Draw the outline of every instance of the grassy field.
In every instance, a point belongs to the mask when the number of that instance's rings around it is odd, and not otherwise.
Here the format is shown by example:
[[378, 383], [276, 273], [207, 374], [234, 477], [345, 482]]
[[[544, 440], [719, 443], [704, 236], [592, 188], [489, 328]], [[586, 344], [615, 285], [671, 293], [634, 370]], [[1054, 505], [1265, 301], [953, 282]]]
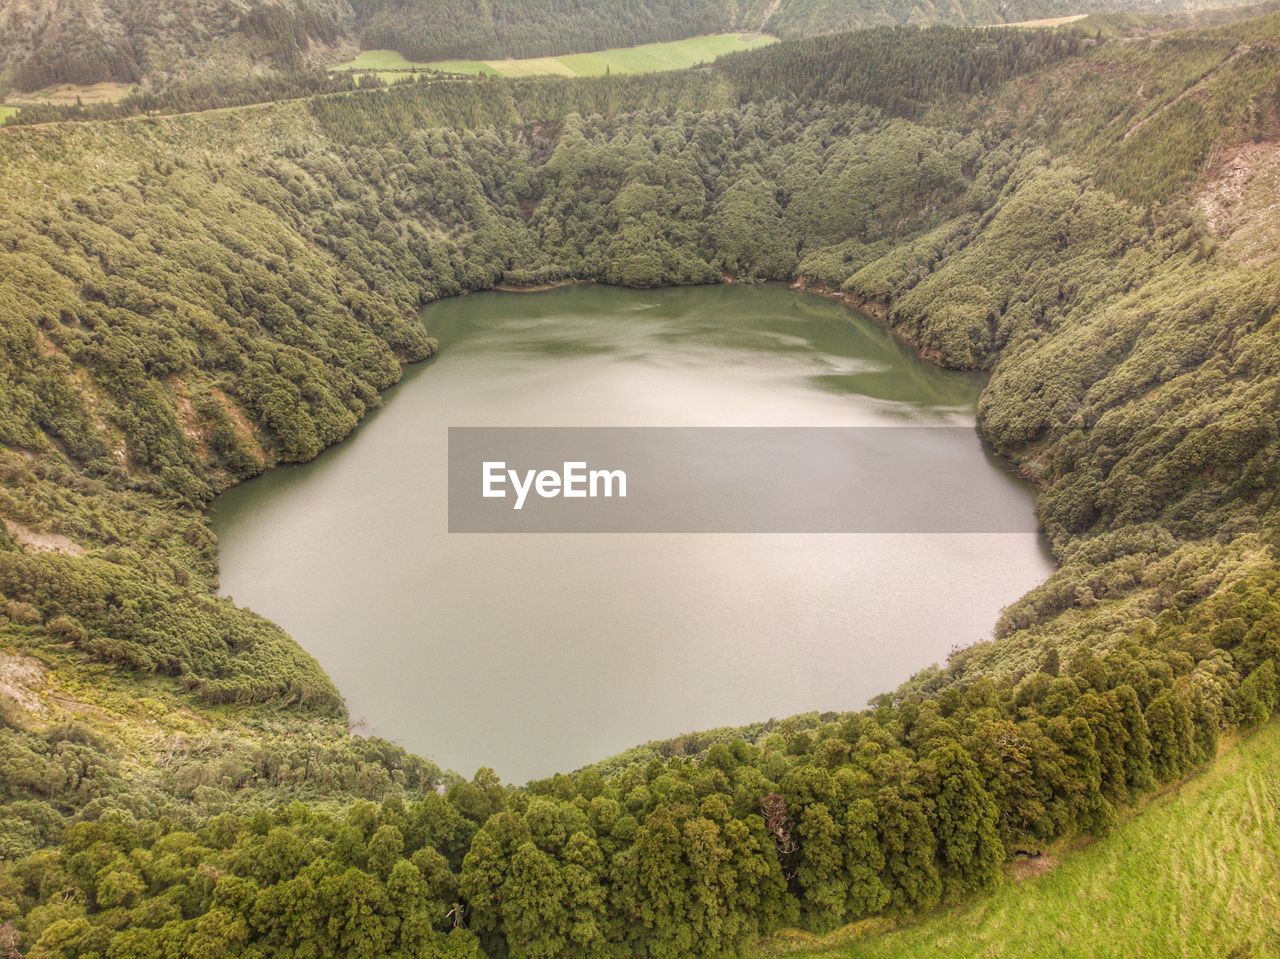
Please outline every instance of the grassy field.
[[728, 33], [695, 37], [683, 40], [554, 57], [496, 60], [457, 60], [417, 63], [409, 61], [396, 51], [382, 50], [363, 51], [357, 58], [333, 68], [340, 71], [375, 72], [387, 80], [394, 80], [397, 73], [428, 69], [461, 73], [499, 75], [513, 77], [540, 75], [595, 76], [611, 73], [642, 73], [682, 69], [713, 60], [723, 54], [757, 47], [776, 42], [774, 37], [756, 33]]
[[1051, 28], [1076, 22], [1084, 18], [1087, 14], [1078, 14], [1059, 17], [1038, 19], [1007, 23], [1005, 26], [1031, 29], [1038, 28]]
[[1105, 839], [1066, 855], [1061, 864], [1034, 878], [1013, 881], [979, 904], [943, 913], [896, 931], [883, 932], [872, 923], [846, 928], [820, 940], [798, 934], [776, 940], [760, 955], [796, 959], [875, 959], [925, 956], [970, 957], [1127, 959], [1189, 957], [1252, 959], [1280, 956], [1280, 724], [1274, 722], [1221, 756], [1207, 772], [1158, 798]]
[[364, 72], [388, 70], [409, 70], [418, 67], [422, 67], [426, 64], [415, 64], [403, 57], [400, 53], [390, 50], [364, 50], [355, 59], [333, 67], [337, 71], [349, 71]]
[[[546, 75], [579, 76], [561, 60], [568, 58], [544, 57], [533, 58], [486, 61], [449, 61], [430, 64], [432, 69], [448, 69], [452, 72], [465, 73], [490, 73], [510, 77], [520, 77]], [[453, 64], [446, 67], [445, 63]]]
[[10, 105], [0, 104], [0, 124], [2, 124], [17, 113], [19, 108]]
[[63, 84], [28, 93], [11, 93], [8, 98], [11, 103], [49, 104], [59, 106], [71, 106], [78, 102], [87, 105], [119, 101], [135, 89], [133, 84], [105, 81], [99, 83], [79, 85], [75, 84]]

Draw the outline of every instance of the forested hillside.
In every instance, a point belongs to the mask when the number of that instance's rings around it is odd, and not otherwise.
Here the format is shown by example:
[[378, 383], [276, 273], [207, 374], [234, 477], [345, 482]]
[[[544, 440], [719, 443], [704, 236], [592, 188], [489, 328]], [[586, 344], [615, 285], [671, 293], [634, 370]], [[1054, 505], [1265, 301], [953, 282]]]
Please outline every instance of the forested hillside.
[[[943, 953], [951, 959], [1023, 959], [1027, 956], [1077, 956], [1274, 955], [1277, 945], [1274, 901], [1257, 890], [1275, 888], [1280, 878], [1280, 861], [1274, 854], [1280, 839], [1280, 778], [1275, 773], [1275, 757], [1280, 748], [1280, 723], [1273, 722], [1238, 744], [1228, 742], [1213, 766], [1177, 790], [1163, 793], [1112, 833], [1059, 859], [1051, 854], [1018, 863], [1021, 878], [990, 895], [915, 923], [878, 919], [822, 935], [788, 930], [759, 954], [797, 959], [887, 959]], [[1181, 924], [1167, 922], [1171, 910], [1177, 910]]]
[[764, 28], [780, 37], [792, 39], [893, 24], [919, 26], [949, 24], [974, 26], [1032, 21], [1122, 10], [1140, 13], [1180, 13], [1229, 5], [1145, 0], [1115, 4], [1109, 0], [1082, 0], [1068, 4], [1047, 0], [1013, 0], [1009, 2], [990, 2], [986, 0], [968, 0], [955, 4], [914, 3], [903, 0], [871, 0], [851, 3], [846, 0], [782, 0], [765, 22]]
[[496, 0], [484, 3], [466, 0], [354, 0], [362, 47], [394, 49], [412, 60], [426, 61], [459, 58], [529, 57], [614, 48], [722, 32], [738, 25], [726, 4], [712, 0]]
[[230, 66], [240, 71], [257, 65], [288, 71], [299, 69], [309, 46], [334, 43], [351, 17], [345, 0], [253, 0], [244, 4], [228, 0], [192, 0], [178, 4], [163, 0], [7, 0], [0, 4], [0, 81], [6, 80], [21, 90], [33, 90], [59, 83], [86, 84], [109, 80], [131, 83], [151, 74], [183, 75], [206, 68], [213, 72]]
[[1062, 0], [966, 0], [945, 4], [924, 4], [902, 0], [752, 0], [727, 4], [710, 0], [500, 0], [478, 4], [475, 0], [353, 0], [361, 45], [367, 49], [394, 49], [412, 60], [427, 61], [460, 58], [533, 57], [626, 46], [734, 30], [761, 31], [791, 39], [890, 25], [988, 25], [1120, 10], [1184, 13], [1211, 5], [1206, 3], [1166, 0], [1082, 0], [1068, 4]]
[[706, 0], [283, 0], [183, 0], [5, 0], [0, 3], [0, 87], [31, 91], [57, 84], [146, 81], [154, 88], [263, 74], [286, 75], [334, 61], [333, 48], [393, 49], [414, 61], [535, 57], [608, 49], [730, 31], [763, 31], [786, 38], [806, 37], [875, 26], [948, 24], [983, 25], [1114, 10], [1187, 11], [1215, 5], [1197, 0], [1015, 0], [999, 3], [971, 0], [939, 5], [873, 0], [747, 0], [738, 4]]
[[[1280, 18], [1272, 14], [1197, 32], [1111, 43], [1048, 32], [883, 29], [740, 54], [710, 70], [623, 79], [426, 83], [179, 116], [0, 130], [0, 596], [0, 858], [0, 943], [30, 957], [291, 956], [723, 956], [784, 925], [822, 930], [871, 916], [912, 914], [988, 890], [1012, 856], [1111, 828], [1120, 809], [1204, 766], [1224, 732], [1263, 724], [1280, 703], [1280, 573], [1274, 556], [1280, 465], [1280, 249], [1273, 226]], [[981, 432], [1040, 487], [1040, 515], [1062, 569], [1003, 615], [995, 641], [964, 650], [858, 713], [810, 715], [647, 745], [593, 767], [516, 790], [483, 773], [467, 783], [389, 744], [347, 736], [341, 701], [317, 664], [278, 628], [216, 596], [215, 548], [202, 508], [216, 492], [276, 463], [305, 460], [348, 434], [407, 363], [433, 352], [413, 313], [427, 299], [495, 286], [587, 279], [642, 287], [721, 280], [787, 279], [876, 304], [894, 330], [942, 365], [991, 371], [978, 415]]]

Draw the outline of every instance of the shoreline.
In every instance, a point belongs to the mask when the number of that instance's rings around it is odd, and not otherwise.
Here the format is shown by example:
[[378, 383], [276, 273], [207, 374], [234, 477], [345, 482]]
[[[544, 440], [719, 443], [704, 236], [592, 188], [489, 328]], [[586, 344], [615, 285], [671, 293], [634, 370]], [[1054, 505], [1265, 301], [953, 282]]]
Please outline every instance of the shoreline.
[[[767, 301], [784, 308], [796, 292], [804, 294], [812, 293], [820, 295], [829, 300], [839, 301], [842, 306], [853, 308], [857, 298], [830, 290], [809, 286], [804, 279], [766, 283], [744, 283], [732, 278], [717, 277], [712, 283], [694, 285], [710, 287], [747, 286], [775, 287], [772, 295], [781, 299]], [[593, 298], [600, 294], [607, 294], [612, 291], [604, 288], [612, 287], [621, 296], [632, 295], [656, 301], [662, 297], [661, 292], [651, 297], [647, 296], [651, 291], [583, 280], [562, 280], [554, 283], [535, 286], [510, 286], [499, 284], [483, 289], [462, 291], [452, 296], [457, 297], [467, 296], [473, 293], [532, 293], [579, 286], [594, 286], [602, 288], [598, 294], [589, 294], [584, 303], [595, 302]], [[838, 310], [833, 314], [818, 305], [816, 300], [811, 302], [809, 307], [802, 307], [804, 300], [801, 296], [795, 300], [797, 306], [791, 308], [813, 311], [818, 310], [829, 316], [833, 323], [852, 328], [859, 327], [866, 331], [866, 336], [872, 336], [877, 327], [890, 333], [885, 318], [889, 308], [886, 304], [876, 304], [876, 311], [858, 311], [865, 313], [865, 318], [849, 315]], [[402, 364], [402, 371], [411, 374], [403, 377], [383, 391], [380, 395], [384, 404], [389, 405], [394, 398], [391, 391], [401, 384], [416, 382], [417, 376], [429, 374], [423, 367], [443, 352], [447, 354], [450, 343], [444, 343], [440, 351], [426, 358], [427, 362], [417, 360], [411, 361], [416, 370], [410, 370], [410, 361]], [[895, 366], [899, 363], [903, 364], [900, 371], [900, 376], [928, 375], [928, 370], [909, 366], [915, 362], [929, 363], [927, 359], [914, 348], [908, 356], [898, 351], [898, 359], [891, 361]], [[467, 308], [477, 317], [483, 317], [493, 310], [513, 310], [518, 312], [525, 309], [513, 300], [506, 300], [507, 306], [501, 307], [502, 300], [481, 301]], [[453, 297], [440, 297], [423, 305], [418, 311], [426, 325], [433, 325], [432, 314], [428, 312], [428, 307]], [[1045, 577], [1052, 575], [1058, 564], [1050, 551], [1042, 551], [1049, 561]], [[984, 630], [994, 631], [998, 618], [998, 610], [993, 610], [991, 619], [983, 623]], [[216, 595], [226, 597], [221, 587], [221, 549], [219, 548], [217, 558], [219, 580]], [[290, 633], [290, 638], [307, 652], [313, 651], [310, 643], [304, 643], [300, 637]], [[654, 289], [671, 291], [690, 289], [690, 293], [697, 293], [688, 285], [673, 285]], [[348, 713], [350, 719], [351, 733], [357, 735], [361, 733], [356, 721], [356, 713]], [[1002, 457], [997, 460], [1010, 473], [1013, 469], [1013, 464]], [[456, 333], [467, 328], [452, 326], [446, 323], [442, 328]], [[612, 756], [607, 756], [588, 762], [585, 766], [593, 766], [597, 762], [607, 762]], [[846, 708], [850, 710], [856, 710], [866, 705], [850, 703]], [[211, 508], [206, 514], [210, 523], [214, 522], [215, 514]], [[720, 301], [720, 294], [710, 294], [712, 304]], [[882, 344], [881, 350], [889, 345], [876, 334], [875, 339]], [[367, 418], [363, 416], [356, 422], [357, 427], [365, 423]], [[651, 740], [655, 742], [663, 742], [676, 737], [668, 737]], [[622, 752], [643, 747], [646, 743], [641, 743], [637, 746], [632, 746]], [[370, 414], [380, 412], [381, 406], [369, 409]], [[1033, 486], [1028, 492], [1034, 497], [1038, 491]], [[903, 683], [910, 679], [911, 673], [900, 678]], [[330, 449], [344, 441], [338, 440], [325, 449]], [[570, 302], [579, 302], [576, 295], [570, 295]], [[326, 450], [322, 451], [309, 462], [314, 462]], [[762, 290], [761, 296], [770, 296], [768, 290]], [[337, 684], [336, 676], [325, 673]], [[342, 439], [348, 438], [354, 434], [354, 429]], [[918, 370], [916, 374], [909, 373], [912, 368]], [[886, 352], [884, 356], [892, 356], [892, 352]], [[688, 732], [702, 732], [696, 728]], [[1025, 593], [1015, 597], [1020, 600]], [[454, 308], [464, 305], [455, 303]], [[542, 308], [534, 307], [535, 313]], [[781, 293], [785, 288], [787, 295]], [[266, 475], [264, 471], [257, 476]], [[724, 293], [733, 293], [729, 289]]]
[[941, 369], [952, 371], [987, 375], [989, 371], [974, 367], [955, 367], [944, 364], [938, 351], [922, 347], [910, 334], [895, 326], [890, 321], [891, 303], [866, 298], [857, 294], [835, 289], [821, 283], [814, 283], [806, 276], [799, 276], [788, 282], [792, 289], [807, 292], [837, 300], [846, 306], [865, 314], [879, 321], [895, 340], [909, 347], [919, 359]]
[[[887, 331], [893, 340], [908, 347], [916, 360], [939, 369], [965, 373], [987, 375], [987, 371], [958, 369], [938, 363], [936, 352], [924, 350], [911, 338], [894, 329], [889, 322], [890, 304], [866, 299], [853, 294], [812, 283], [807, 277], [799, 276], [776, 282], [794, 291], [812, 294], [834, 300], [873, 319]], [[212, 515], [219, 497], [284, 465], [305, 466], [316, 461], [327, 452], [349, 440], [362, 425], [390, 399], [390, 395], [404, 380], [403, 374], [411, 367], [425, 367], [440, 355], [442, 347], [438, 345], [428, 356], [400, 362], [401, 376], [378, 393], [380, 403], [367, 409], [348, 433], [324, 447], [308, 460], [287, 463], [269, 456], [262, 469], [250, 476], [222, 488], [199, 509], [207, 529], [212, 530]], [[548, 283], [531, 285], [498, 284], [431, 300], [419, 307], [417, 314], [420, 322], [421, 310], [434, 303], [453, 298], [488, 292], [516, 294], [536, 293], [577, 286], [605, 286], [627, 289], [633, 288], [584, 279], [565, 279]], [[993, 451], [993, 455], [1012, 472], [1032, 487], [1038, 520], [1040, 486], [1022, 464]], [[221, 591], [221, 551], [215, 546], [214, 572], [209, 595], [219, 599], [229, 599]], [[724, 276], [705, 286], [748, 285], [732, 276]], [[357, 723], [346, 710], [344, 701], [345, 723], [349, 735], [360, 735], [354, 727]], [[290, 640], [308, 655], [312, 655], [292, 633], [285, 631]], [[1050, 547], [1049, 556], [1054, 569], [1058, 568], [1059, 560]], [[661, 286], [654, 289], [681, 289], [691, 284]], [[981, 425], [975, 421], [975, 431], [983, 444]], [[322, 671], [333, 682], [327, 671]]]
[[500, 283], [482, 290], [468, 291], [462, 295], [467, 295], [473, 292], [533, 293], [575, 286], [596, 285], [609, 285], [590, 280], [572, 279], [566, 279], [528, 285]]

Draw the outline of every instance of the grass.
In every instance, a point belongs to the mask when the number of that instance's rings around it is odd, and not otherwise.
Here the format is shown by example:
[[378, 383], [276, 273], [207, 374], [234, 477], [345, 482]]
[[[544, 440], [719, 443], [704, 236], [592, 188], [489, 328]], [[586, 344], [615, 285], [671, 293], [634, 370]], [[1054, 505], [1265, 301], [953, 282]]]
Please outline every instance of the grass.
[[591, 76], [656, 72], [688, 68], [731, 52], [750, 49], [776, 42], [776, 38], [760, 33], [727, 33], [694, 37], [682, 40], [553, 57], [494, 60], [455, 60], [420, 63], [411, 62], [393, 50], [366, 50], [353, 60], [335, 67], [339, 71], [376, 72], [386, 80], [393, 75], [386, 71], [404, 72], [426, 69], [442, 70], [455, 73], [496, 75], [515, 77], [540, 75]]
[[360, 71], [364, 75], [375, 75], [389, 86], [399, 82], [415, 80], [420, 74], [415, 71], [409, 71]]
[[[470, 73], [476, 71], [472, 69], [473, 62], [480, 71], [489, 71], [506, 77], [520, 77], [546, 75], [575, 76], [579, 75], [566, 65], [561, 58], [551, 57], [538, 57], [540, 58], [512, 59], [479, 62], [471, 61], [456, 61], [463, 66], [458, 72]], [[433, 68], [443, 69], [433, 63]]]
[[1004, 26], [1030, 29], [1055, 27], [1073, 23], [1085, 18], [1088, 14], [1077, 14], [1051, 18], [1044, 18], [1007, 23]]
[[4, 104], [0, 104], [0, 126], [10, 118], [18, 114], [19, 108], [14, 106]]
[[871, 959], [924, 956], [969, 957], [1129, 959], [1135, 957], [1235, 957], [1246, 959], [1280, 956], [1280, 723], [1274, 722], [1222, 754], [1206, 772], [1154, 800], [1105, 838], [1065, 856], [1063, 862], [1038, 877], [1009, 882], [989, 898], [895, 930], [888, 922], [853, 925], [822, 939], [795, 932], [771, 942], [761, 955], [794, 959]]
[[8, 97], [12, 104], [47, 104], [61, 106], [73, 106], [77, 101], [85, 105], [114, 102], [123, 99], [135, 88], [133, 84], [105, 81], [99, 83], [79, 85], [75, 84], [63, 84], [28, 93], [13, 93]]
[[674, 42], [641, 45], [636, 47], [570, 55], [558, 58], [578, 76], [595, 76], [610, 73], [642, 73], [681, 69], [711, 61], [724, 54], [763, 46], [776, 41], [773, 37], [761, 34], [746, 34], [733, 33], [696, 37]]
[[392, 50], [364, 50], [355, 59], [343, 64], [338, 65], [332, 69], [339, 71], [347, 71], [362, 72], [386, 70], [408, 70], [425, 66], [425, 64], [416, 64], [408, 60], [401, 54]]
[[481, 61], [463, 60], [449, 60], [447, 61], [438, 61], [431, 64], [431, 68], [453, 73], [485, 74], [490, 75], [500, 75], [498, 70]]

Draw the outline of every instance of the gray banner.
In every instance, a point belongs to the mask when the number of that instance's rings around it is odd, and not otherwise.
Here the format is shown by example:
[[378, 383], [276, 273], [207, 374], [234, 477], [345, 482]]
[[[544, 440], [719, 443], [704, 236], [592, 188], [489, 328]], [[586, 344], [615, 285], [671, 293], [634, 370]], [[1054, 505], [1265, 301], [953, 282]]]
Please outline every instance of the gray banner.
[[449, 428], [449, 531], [463, 533], [691, 533], [1033, 533], [1035, 525], [1025, 484], [1007, 472], [993, 476], [991, 460], [971, 427], [731, 428]]

